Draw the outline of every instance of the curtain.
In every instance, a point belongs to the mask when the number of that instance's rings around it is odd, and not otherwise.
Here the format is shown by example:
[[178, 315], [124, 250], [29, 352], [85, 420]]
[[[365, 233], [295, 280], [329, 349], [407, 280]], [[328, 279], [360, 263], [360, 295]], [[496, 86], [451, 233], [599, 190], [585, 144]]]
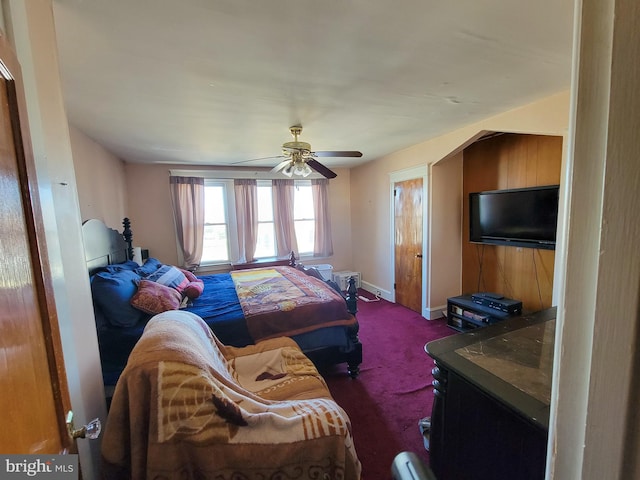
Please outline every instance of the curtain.
[[199, 266], [203, 251], [204, 223], [204, 179], [197, 177], [184, 177], [170, 176], [170, 183], [171, 197], [178, 243], [183, 255], [183, 265], [186, 269], [193, 270]]
[[287, 256], [293, 251], [297, 253], [298, 249], [295, 231], [294, 216], [294, 180], [286, 179], [276, 179], [272, 181], [274, 221], [276, 248], [276, 257], [282, 257]]
[[239, 254], [238, 263], [253, 262], [257, 243], [258, 221], [258, 212], [257, 181], [254, 179], [235, 179], [234, 184], [238, 241], [238, 248]]
[[312, 190], [314, 205], [315, 226], [314, 247], [314, 256], [329, 256], [333, 255], [332, 235], [330, 219], [328, 195], [328, 189], [329, 179], [315, 179], [311, 181], [312, 185]]

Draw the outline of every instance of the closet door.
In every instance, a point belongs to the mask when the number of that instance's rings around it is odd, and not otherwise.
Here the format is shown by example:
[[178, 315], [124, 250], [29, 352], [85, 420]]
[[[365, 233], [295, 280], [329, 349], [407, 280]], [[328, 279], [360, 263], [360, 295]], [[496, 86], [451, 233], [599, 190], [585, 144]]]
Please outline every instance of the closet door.
[[2, 109], [0, 128], [0, 277], [0, 413], [2, 426], [0, 433], [0, 451], [4, 454], [57, 454], [76, 450], [66, 431], [65, 415], [70, 406], [51, 279], [47, 257], [32, 153], [26, 119], [26, 108], [17, 59], [4, 37], [0, 36], [0, 102]]
[[421, 177], [400, 182], [394, 184], [394, 205], [395, 271], [395, 301], [400, 304], [421, 314], [422, 308], [423, 224], [423, 181]]

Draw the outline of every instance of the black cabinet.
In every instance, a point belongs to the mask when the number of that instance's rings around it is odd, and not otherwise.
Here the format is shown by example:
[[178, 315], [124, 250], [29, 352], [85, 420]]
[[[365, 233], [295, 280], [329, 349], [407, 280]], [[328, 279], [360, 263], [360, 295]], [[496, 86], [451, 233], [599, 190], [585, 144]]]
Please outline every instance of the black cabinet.
[[546, 451], [548, 434], [546, 429], [514, 413], [461, 376], [440, 367], [447, 386], [446, 391], [434, 405], [430, 443], [431, 468], [439, 479], [479, 479], [493, 480], [498, 479], [543, 480], [545, 471]]
[[455, 335], [428, 343], [424, 349], [435, 362], [432, 372], [435, 396], [430, 419], [429, 445], [430, 465], [437, 478], [444, 480], [465, 479], [484, 480], [507, 479], [540, 480], [544, 478], [547, 446], [549, 412], [555, 331], [555, 308], [533, 314], [512, 318], [467, 334]]
[[470, 295], [464, 295], [462, 296], [452, 297], [447, 300], [447, 325], [452, 328], [458, 331], [463, 332], [493, 324], [511, 317], [515, 315], [475, 303]]

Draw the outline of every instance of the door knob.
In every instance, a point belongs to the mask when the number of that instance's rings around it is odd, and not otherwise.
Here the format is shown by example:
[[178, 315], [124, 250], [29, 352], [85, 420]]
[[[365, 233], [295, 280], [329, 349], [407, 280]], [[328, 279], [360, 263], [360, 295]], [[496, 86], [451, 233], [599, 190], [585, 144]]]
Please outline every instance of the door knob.
[[97, 439], [101, 432], [101, 422], [99, 418], [96, 418], [87, 424], [78, 429], [74, 428], [73, 417], [73, 412], [69, 411], [67, 415], [66, 421], [67, 429], [70, 438], [75, 439], [80, 438]]
[[423, 255], [421, 254], [416, 254], [415, 257], [418, 258], [423, 258]]

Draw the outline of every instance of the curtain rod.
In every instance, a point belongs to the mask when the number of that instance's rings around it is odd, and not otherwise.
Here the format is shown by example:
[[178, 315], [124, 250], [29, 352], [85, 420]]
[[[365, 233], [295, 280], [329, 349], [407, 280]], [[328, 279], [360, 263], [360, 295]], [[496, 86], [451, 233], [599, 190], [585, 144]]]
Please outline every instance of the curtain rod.
[[[207, 179], [285, 179], [289, 178], [277, 172], [272, 172], [269, 170], [254, 170], [248, 171], [233, 169], [205, 170], [198, 169], [169, 169], [170, 176], [190, 176], [201, 177]], [[293, 180], [300, 180], [321, 179], [325, 177], [315, 172], [306, 177], [297, 177]]]

